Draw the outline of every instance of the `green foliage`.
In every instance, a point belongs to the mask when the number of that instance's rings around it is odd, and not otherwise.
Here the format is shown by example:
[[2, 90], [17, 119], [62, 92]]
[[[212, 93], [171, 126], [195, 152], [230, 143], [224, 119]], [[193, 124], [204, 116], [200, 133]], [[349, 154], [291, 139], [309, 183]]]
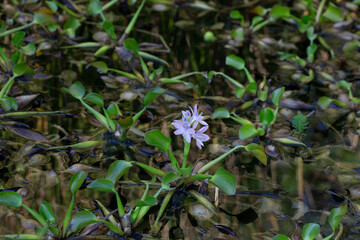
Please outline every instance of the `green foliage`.
[[292, 125], [293, 128], [296, 133], [301, 135], [302, 136], [306, 136], [305, 131], [306, 131], [308, 127], [308, 123], [307, 118], [306, 116], [300, 113], [296, 115], [295, 115], [291, 121]]

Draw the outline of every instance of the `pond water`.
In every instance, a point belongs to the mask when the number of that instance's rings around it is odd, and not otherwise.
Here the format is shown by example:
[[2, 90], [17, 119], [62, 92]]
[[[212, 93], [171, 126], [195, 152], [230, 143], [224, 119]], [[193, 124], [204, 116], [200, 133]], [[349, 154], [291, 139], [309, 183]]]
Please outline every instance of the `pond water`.
[[[151, 144], [146, 134], [157, 129], [171, 141], [170, 148], [180, 165], [184, 156], [184, 138], [174, 134], [173, 121], [181, 119], [181, 112], [197, 105], [209, 127], [205, 132], [209, 137], [201, 150], [192, 140], [187, 162], [195, 167], [189, 173], [194, 174], [207, 163], [241, 145], [254, 147], [235, 151], [204, 173], [215, 175], [189, 183], [174, 179], [165, 185], [173, 187], [171, 198], [160, 219], [156, 219], [170, 189], [164, 189], [140, 223], [130, 225], [125, 236], [137, 239], [271, 239], [278, 234], [284, 234], [293, 239], [300, 239], [305, 223], [319, 223], [322, 238], [334, 232], [328, 221], [332, 209], [347, 205], [347, 212], [335, 233], [336, 239], [357, 239], [360, 234], [359, 198], [360, 194], [359, 113], [360, 40], [359, 33], [359, 1], [338, 1], [322, 6], [321, 20], [316, 20], [322, 1], [289, 1], [227, 1], [147, 1], [127, 38], [139, 43], [139, 49], [134, 51], [130, 41], [118, 42], [141, 3], [134, 1], [65, 1], [31, 2], [25, 4], [8, 1], [2, 3], [1, 23], [8, 30], [31, 22], [33, 14], [44, 14], [52, 20], [23, 29], [24, 37], [17, 48], [14, 34], [0, 35], [1, 47], [8, 58], [20, 50], [24, 62], [34, 73], [17, 74], [13, 66], [22, 62], [9, 60], [10, 69], [1, 55], [0, 78], [3, 87], [15, 73], [15, 83], [0, 98], [10, 97], [16, 100], [17, 108], [7, 109], [4, 102], [0, 114], [0, 168], [1, 192], [10, 191], [19, 193], [24, 204], [37, 211], [44, 200], [49, 203], [57, 219], [51, 225], [61, 230], [73, 195], [69, 180], [77, 173], [83, 171], [88, 174], [75, 196], [72, 215], [87, 209], [100, 218], [106, 215], [99, 202], [111, 212], [119, 207], [114, 192], [103, 192], [88, 188], [96, 179], [105, 178], [109, 167], [117, 160], [124, 160], [132, 164], [115, 184], [126, 213], [135, 212], [145, 191], [153, 197], [163, 186], [165, 176], [153, 174], [136, 162], [160, 169], [166, 173], [175, 172], [168, 150], [162, 152], [162, 145]], [[78, 238], [85, 239], [126, 239], [103, 225], [90, 222], [74, 233], [56, 236], [48, 230], [42, 234], [33, 230], [43, 227], [25, 208], [0, 205], [0, 234], [38, 234], [39, 238], [52, 239]], [[106, 107], [112, 103], [118, 114], [106, 116], [101, 105], [89, 100], [92, 109], [104, 115], [105, 122], [116, 122], [115, 131], [110, 131], [92, 111], [72, 93], [60, 89], [69, 88], [77, 81], [81, 82], [87, 93], [101, 94]], [[164, 89], [148, 104], [143, 103], [154, 87]], [[123, 124], [146, 106], [146, 110], [139, 119], [124, 128]], [[236, 182], [236, 192], [227, 195], [229, 177], [229, 173]], [[101, 13], [89, 6], [113, 4]], [[124, 219], [115, 211], [116, 222], [125, 229]], [[227, 173], [216, 183], [217, 169], [224, 169]], [[28, 54], [24, 47], [33, 42], [36, 50]], [[273, 96], [284, 87], [277, 105]], [[102, 55], [96, 51], [103, 46], [108, 46]], [[252, 125], [245, 132], [244, 125]], [[93, 145], [88, 141], [101, 141]]]

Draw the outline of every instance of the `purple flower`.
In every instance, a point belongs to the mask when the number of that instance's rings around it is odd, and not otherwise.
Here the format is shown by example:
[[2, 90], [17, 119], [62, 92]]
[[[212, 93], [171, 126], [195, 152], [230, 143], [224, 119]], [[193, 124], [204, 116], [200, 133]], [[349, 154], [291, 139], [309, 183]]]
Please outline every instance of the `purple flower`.
[[[199, 114], [197, 108], [197, 103], [192, 110], [191, 106], [190, 109], [193, 115], [192, 115], [191, 119], [191, 123], [195, 124], [193, 126], [194, 130], [197, 127], [198, 123], [203, 124], [201, 125], [207, 126], [208, 124], [204, 121], [203, 120], [204, 116], [203, 118], [202, 113]], [[189, 112], [188, 110], [187, 112]]]
[[207, 135], [203, 133], [208, 129], [208, 126], [205, 126], [203, 127], [199, 130], [192, 136], [196, 141], [196, 143], [200, 150], [201, 149], [203, 145], [204, 146], [203, 142], [207, 141], [211, 138]]
[[192, 127], [191, 129], [190, 123], [186, 121], [174, 120], [172, 123], [172, 124], [176, 129], [177, 130], [173, 133], [176, 135], [178, 135], [182, 134], [182, 135], [187, 142], [190, 143], [191, 141], [191, 135], [194, 135], [195, 133], [195, 131]]

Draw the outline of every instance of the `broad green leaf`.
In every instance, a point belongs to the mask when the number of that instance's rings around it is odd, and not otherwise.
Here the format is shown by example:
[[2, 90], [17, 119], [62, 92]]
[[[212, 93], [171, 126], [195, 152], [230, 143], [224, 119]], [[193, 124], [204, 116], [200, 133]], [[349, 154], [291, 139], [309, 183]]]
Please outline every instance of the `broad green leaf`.
[[26, 55], [33, 55], [35, 53], [36, 49], [35, 45], [34, 43], [30, 43], [22, 47], [21, 48], [22, 53]]
[[254, 126], [250, 124], [245, 124], [247, 125], [243, 125], [239, 130], [239, 138], [242, 140], [252, 137], [256, 136], [258, 133], [255, 127]]
[[53, 11], [55, 14], [57, 12], [58, 8], [58, 6], [52, 1], [45, 1], [45, 2], [52, 12]]
[[323, 16], [331, 21], [335, 22], [339, 22], [343, 20], [344, 17], [342, 12], [341, 11], [337, 6], [330, 2], [328, 7]]
[[281, 234], [279, 234], [275, 236], [272, 240], [292, 240], [290, 238], [285, 235]]
[[73, 17], [70, 17], [64, 25], [64, 32], [66, 32], [70, 39], [75, 37], [75, 33], [76, 31], [81, 25], [80, 21]]
[[263, 17], [259, 16], [254, 16], [256, 17], [253, 17], [251, 22], [250, 29], [251, 29], [262, 21], [263, 21]]
[[70, 226], [68, 230], [70, 232], [76, 232], [86, 226], [96, 222], [98, 221], [97, 217], [90, 211], [88, 210], [84, 210], [79, 212], [74, 215], [71, 221]]
[[41, 25], [54, 22], [54, 20], [49, 15], [41, 13], [38, 13], [34, 15], [33, 23], [35, 24], [39, 24]]
[[117, 115], [121, 115], [121, 111], [120, 113], [116, 105], [112, 103], [113, 104], [111, 104], [106, 108], [108, 109], [106, 109], [110, 116], [111, 117], [116, 117]]
[[158, 205], [157, 204], [157, 199], [155, 197], [151, 196], [147, 196], [145, 199], [140, 201], [136, 203], [136, 207], [152, 206]]
[[228, 65], [233, 67], [238, 70], [243, 70], [245, 66], [245, 62], [242, 58], [237, 56], [233, 54], [226, 56], [226, 65]]
[[30, 69], [26, 63], [20, 63], [16, 64], [13, 68], [13, 72], [15, 77], [20, 76], [25, 74], [29, 74], [33, 75], [36, 73], [31, 69]]
[[234, 10], [230, 12], [230, 17], [233, 19], [243, 19], [244, 18], [242, 14], [237, 10]]
[[317, 34], [314, 34], [314, 27], [312, 26], [313, 27], [309, 27], [306, 32], [307, 34], [307, 38], [312, 42], [317, 38]]
[[161, 151], [166, 152], [168, 149], [171, 143], [171, 139], [162, 134], [159, 130], [158, 130], [155, 129], [150, 131], [145, 134], [145, 142], [150, 145], [153, 146], [158, 147]]
[[330, 225], [334, 232], [336, 230], [345, 214], [347, 213], [348, 209], [346, 204], [341, 207], [332, 209], [329, 217], [328, 221]]
[[171, 190], [172, 188], [168, 185], [172, 182], [181, 178], [181, 176], [179, 176], [172, 172], [170, 172], [166, 174], [162, 179], [161, 183], [163, 188], [167, 190]]
[[279, 88], [273, 91], [272, 96], [272, 100], [273, 104], [277, 107], [279, 107], [281, 99], [285, 90], [285, 88], [283, 87], [281, 88]]
[[83, 171], [81, 171], [72, 176], [69, 182], [70, 189], [73, 195], [77, 194], [76, 193], [79, 189], [85, 180], [87, 176], [87, 173]]
[[139, 162], [132, 162], [142, 168], [148, 172], [152, 175], [153, 175], [161, 177], [165, 176], [165, 172], [161, 171], [161, 170], [147, 165]]
[[98, 191], [107, 192], [113, 192], [117, 191], [115, 189], [114, 183], [110, 180], [102, 178], [101, 179], [97, 179], [87, 186], [87, 188], [90, 188]]
[[337, 85], [349, 91], [351, 91], [351, 87], [350, 83], [344, 80], [340, 81], [339, 82], [338, 80]]
[[217, 108], [212, 115], [212, 118], [216, 119], [225, 118], [229, 118], [230, 116], [230, 115], [229, 111], [225, 108]]
[[3, 191], [1, 192], [0, 193], [0, 205], [10, 206], [11, 207], [18, 207], [22, 206], [22, 200], [21, 196], [17, 192], [9, 191]]
[[75, 98], [79, 100], [83, 97], [85, 93], [85, 89], [81, 82], [78, 81], [71, 85], [72, 86], [68, 89], [63, 87], [61, 90], [62, 91], [71, 95]]
[[263, 108], [260, 112], [259, 119], [260, 117], [260, 122], [264, 124], [266, 126], [270, 125], [274, 119], [274, 113], [272, 109], [268, 108], [264, 109]]
[[25, 35], [25, 32], [21, 31], [17, 32], [16, 32], [12, 40], [12, 41], [16, 48], [20, 48], [20, 44], [21, 45], [23, 41], [22, 41]]
[[290, 8], [279, 5], [275, 5], [272, 9], [270, 13], [270, 15], [271, 17], [276, 19], [277, 18], [290, 18]]
[[82, 99], [88, 101], [97, 105], [101, 107], [102, 108], [104, 108], [104, 102], [102, 96], [96, 93], [90, 93], [88, 94]]
[[0, 103], [1, 105], [5, 111], [10, 111], [8, 110], [14, 109], [16, 112], [18, 109], [18, 105], [15, 99], [14, 99], [10, 97], [5, 97], [0, 99]]
[[231, 195], [235, 194], [236, 190], [236, 181], [234, 177], [227, 171], [223, 168], [221, 168], [217, 170], [215, 174], [209, 181], [211, 183], [226, 193], [226, 194]]
[[101, 24], [101, 28], [103, 28], [108, 35], [113, 39], [117, 38], [116, 37], [115, 30], [113, 25], [111, 21], [107, 20], [106, 20]]
[[87, 148], [99, 145], [104, 143], [104, 141], [84, 141], [86, 142], [82, 142], [70, 145], [60, 146], [52, 147], [47, 149], [47, 150], [64, 149], [71, 148], [76, 149]]
[[117, 160], [111, 164], [106, 174], [106, 179], [107, 179], [113, 182], [113, 184], [116, 184], [121, 177], [132, 167], [132, 164], [129, 162], [122, 160]]
[[320, 228], [319, 224], [313, 223], [307, 223], [303, 228], [302, 232], [302, 236], [303, 240], [312, 240], [316, 238], [316, 237], [320, 232]]
[[333, 102], [333, 99], [329, 98], [325, 96], [323, 96], [319, 98], [318, 103], [322, 109], [327, 109], [329, 105]]
[[57, 220], [56, 219], [55, 215], [50, 205], [47, 201], [43, 201], [39, 208], [39, 213], [43, 216], [45, 220], [51, 222], [49, 223], [53, 223]]
[[87, 65], [94, 66], [96, 68], [99, 73], [107, 73], [109, 69], [105, 62], [99, 61], [98, 62], [94, 62]]
[[165, 90], [161, 88], [154, 88], [152, 89], [145, 95], [144, 100], [144, 105], [146, 106], [152, 102], [163, 93], [165, 92]]
[[139, 45], [135, 39], [133, 38], [129, 38], [124, 41], [123, 45], [125, 49], [134, 53], [137, 54], [139, 53]]
[[123, 129], [126, 129], [130, 127], [134, 124], [134, 120], [132, 116], [120, 116], [118, 120], [117, 121]]
[[238, 98], [242, 98], [244, 94], [246, 91], [246, 89], [242, 88], [236, 88], [235, 91], [235, 96]]
[[245, 146], [245, 149], [253, 154], [263, 165], [267, 166], [267, 157], [266, 155], [263, 147], [257, 144], [253, 143], [252, 143]]
[[89, 15], [97, 15], [101, 13], [102, 11], [102, 5], [100, 1], [98, 0], [90, 0], [90, 2], [88, 6], [88, 11]]

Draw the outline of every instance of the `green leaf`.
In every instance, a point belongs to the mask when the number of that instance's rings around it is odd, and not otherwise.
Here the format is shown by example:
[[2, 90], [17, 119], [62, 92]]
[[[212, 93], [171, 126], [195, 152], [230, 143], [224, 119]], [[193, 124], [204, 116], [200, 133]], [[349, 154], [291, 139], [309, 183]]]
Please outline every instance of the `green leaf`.
[[159, 169], [155, 168], [139, 162], [132, 162], [142, 168], [148, 172], [152, 175], [158, 176], [161, 177], [165, 176], [165, 173]]
[[11, 207], [18, 207], [22, 206], [22, 200], [21, 196], [17, 192], [9, 191], [3, 191], [1, 192], [0, 193], [0, 205], [10, 206]]
[[243, 19], [244, 18], [242, 14], [237, 10], [234, 10], [230, 12], [230, 17], [233, 19]]
[[160, 131], [155, 129], [150, 131], [145, 134], [145, 142], [150, 145], [153, 146], [158, 147], [161, 151], [166, 152], [168, 149], [171, 143], [171, 139], [162, 134]]
[[244, 94], [246, 91], [246, 89], [242, 88], [236, 88], [235, 91], [235, 96], [238, 98], [242, 98]]
[[57, 12], [58, 8], [58, 6], [56, 5], [57, 4], [51, 1], [45, 1], [45, 2], [49, 8], [49, 9], [55, 13]]
[[329, 105], [333, 102], [333, 99], [329, 98], [325, 96], [323, 96], [319, 98], [318, 103], [322, 109], [327, 109]]
[[39, 24], [41, 25], [54, 22], [54, 20], [48, 15], [42, 13], [38, 13], [34, 15], [33, 23], [35, 24]]
[[84, 227], [93, 223], [98, 222], [99, 219], [90, 211], [88, 210], [84, 210], [79, 212], [74, 215], [71, 221], [70, 226], [68, 231], [71, 232], [76, 232]]
[[242, 140], [256, 136], [258, 133], [255, 127], [251, 124], [245, 124], [247, 125], [243, 125], [239, 130], [239, 138]]
[[126, 129], [130, 127], [134, 124], [134, 120], [132, 116], [120, 116], [118, 120], [117, 121], [123, 129]]
[[259, 16], [254, 16], [256, 17], [253, 17], [251, 22], [250, 29], [251, 29], [262, 21], [263, 21], [263, 17]]
[[113, 184], [116, 184], [121, 177], [132, 167], [132, 164], [129, 162], [122, 160], [117, 160], [111, 164], [106, 174], [106, 179], [107, 179], [113, 182]]
[[311, 42], [311, 43], [317, 38], [317, 34], [314, 34], [314, 27], [312, 26], [313, 27], [309, 27], [306, 32], [307, 33], [307, 37]]
[[20, 63], [16, 64], [13, 68], [13, 72], [15, 77], [20, 76], [25, 74], [29, 74], [33, 75], [36, 73], [31, 69], [30, 69], [26, 63]]
[[76, 174], [72, 176], [69, 182], [70, 189], [73, 195], [77, 194], [76, 193], [79, 189], [85, 180], [87, 176], [87, 173], [83, 171], [79, 172], [76, 173]]
[[279, 107], [281, 99], [285, 90], [285, 88], [283, 87], [281, 88], [279, 88], [273, 91], [272, 96], [272, 100], [273, 104], [277, 107]]
[[4, 235], [0, 235], [0, 238], [11, 239], [24, 239], [22, 240], [28, 239], [39, 240], [43, 239], [43, 237], [33, 234], [6, 234]]
[[107, 73], [109, 69], [108, 68], [108, 67], [105, 62], [101, 61], [97, 61], [99, 62], [94, 62], [87, 65], [94, 66], [96, 68], [99, 73]]
[[234, 177], [227, 171], [223, 168], [219, 168], [215, 174], [209, 181], [211, 183], [226, 193], [226, 194], [231, 195], [235, 194], [236, 190], [236, 181]]
[[25, 46], [21, 47], [21, 50], [23, 54], [28, 55], [33, 55], [35, 53], [36, 49], [36, 48], [34, 43], [30, 43]]
[[237, 56], [233, 54], [232, 54], [226, 57], [226, 65], [232, 66], [233, 67], [238, 70], [243, 70], [245, 66], [245, 62], [242, 58]]
[[189, 183], [202, 180], [204, 179], [208, 179], [212, 178], [212, 176], [207, 174], [193, 174], [195, 175], [191, 175], [186, 181], [186, 183]]
[[14, 109], [16, 112], [18, 109], [18, 105], [15, 99], [14, 99], [10, 97], [5, 97], [0, 99], [0, 103], [1, 105], [5, 111], [10, 111], [8, 110]]
[[303, 228], [302, 232], [302, 236], [303, 240], [312, 240], [316, 238], [316, 237], [320, 232], [320, 228], [319, 224], [313, 223], [307, 223]]
[[66, 22], [64, 25], [64, 32], [66, 32], [70, 39], [75, 37], [75, 33], [76, 31], [81, 25], [80, 21], [73, 17], [70, 17]]
[[245, 149], [253, 154], [263, 165], [267, 166], [267, 157], [266, 155], [263, 147], [255, 143], [252, 143], [245, 146]]
[[39, 213], [43, 216], [45, 220], [51, 222], [49, 223], [53, 223], [57, 220], [56, 219], [55, 215], [50, 205], [47, 201], [43, 201], [39, 208]]
[[179, 176], [172, 172], [170, 172], [166, 174], [162, 179], [161, 183], [163, 188], [167, 190], [171, 190], [173, 188], [170, 188], [169, 184], [172, 182], [181, 178], [181, 176]]
[[108, 21], [110, 20], [106, 20], [101, 24], [101, 28], [103, 28], [108, 35], [113, 39], [117, 38], [116, 37], [115, 30], [113, 25], [112, 22]]
[[140, 201], [136, 203], [136, 207], [152, 206], [158, 205], [157, 204], [157, 199], [155, 197], [151, 196], [147, 196], [145, 199]]
[[114, 183], [110, 180], [102, 178], [101, 179], [97, 179], [87, 186], [87, 188], [90, 188], [98, 191], [107, 192], [113, 192], [117, 191], [115, 189]]
[[308, 46], [306, 50], [308, 58], [308, 61], [312, 63], [314, 60], [314, 56], [317, 49], [318, 48], [316, 44], [310, 44], [312, 45]]
[[340, 81], [339, 82], [338, 80], [337, 85], [349, 91], [351, 91], [351, 87], [350, 83], [344, 80]]
[[328, 221], [330, 225], [334, 232], [336, 230], [342, 219], [347, 212], [348, 211], [347, 206], [346, 204], [341, 207], [332, 209], [329, 217]]
[[286, 7], [279, 5], [275, 5], [272, 9], [270, 13], [270, 15], [271, 17], [276, 19], [277, 18], [290, 18], [290, 9], [287, 7]]
[[139, 53], [139, 45], [135, 39], [133, 38], [129, 38], [124, 41], [123, 45], [125, 49], [134, 53], [137, 54]]
[[23, 41], [24, 35], [25, 37], [25, 32], [21, 31], [17, 32], [16, 32], [12, 40], [13, 43], [17, 49], [19, 49], [21, 44]]
[[97, 15], [101, 13], [102, 11], [102, 5], [100, 1], [98, 0], [90, 0], [90, 2], [88, 6], [88, 11], [89, 15]]
[[335, 22], [339, 22], [343, 20], [344, 17], [342, 12], [341, 11], [337, 6], [330, 2], [328, 7], [326, 11], [323, 15], [323, 16], [331, 21]]
[[71, 87], [69, 89], [65, 88], [61, 88], [61, 91], [65, 92], [71, 95], [75, 98], [79, 100], [82, 99], [85, 93], [85, 89], [81, 82], [78, 81], [71, 85]]
[[229, 111], [225, 108], [217, 108], [212, 115], [212, 118], [216, 119], [225, 118], [229, 118], [230, 116], [230, 115]]
[[144, 100], [144, 105], [146, 106], [152, 102], [159, 96], [163, 93], [165, 92], [165, 90], [161, 88], [154, 88], [152, 89], [145, 95]]
[[279, 234], [275, 236], [272, 240], [292, 240], [290, 238], [285, 235], [281, 234]]
[[274, 113], [272, 109], [268, 108], [264, 109], [263, 108], [260, 112], [259, 119], [260, 117], [260, 122], [264, 124], [266, 126], [270, 125], [274, 119]]
[[277, 137], [272, 138], [272, 140], [285, 144], [290, 145], [301, 146], [308, 147], [298, 139], [293, 137], [287, 136], [289, 137]]
[[102, 96], [96, 93], [90, 93], [88, 94], [82, 99], [88, 101], [97, 105], [101, 107], [102, 108], [104, 108], [104, 102]]

